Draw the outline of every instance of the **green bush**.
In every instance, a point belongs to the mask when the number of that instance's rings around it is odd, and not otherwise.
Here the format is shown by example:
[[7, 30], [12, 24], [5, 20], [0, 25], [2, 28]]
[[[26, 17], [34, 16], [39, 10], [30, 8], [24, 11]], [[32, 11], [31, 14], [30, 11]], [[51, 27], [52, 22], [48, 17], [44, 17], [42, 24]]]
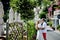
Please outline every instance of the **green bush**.
[[21, 14], [21, 19], [26, 20], [30, 20], [34, 18], [34, 14], [33, 9], [35, 7], [34, 0], [32, 4], [30, 1], [26, 0], [10, 0], [10, 7], [12, 7], [14, 11], [16, 11]]
[[46, 13], [45, 12], [41, 12], [41, 14], [39, 14], [39, 17], [42, 18], [46, 18]]
[[30, 20], [29, 22], [28, 20], [28, 40], [32, 40], [33, 37], [36, 33], [35, 24], [34, 26], [34, 21]]
[[36, 34], [35, 24], [33, 20], [29, 20], [27, 23], [26, 21], [23, 29], [26, 31], [28, 31], [28, 40], [32, 40], [34, 35]]
[[53, 23], [52, 22], [52, 21], [50, 21], [47, 23], [51, 28]]
[[60, 30], [60, 25], [59, 26], [58, 24], [57, 29]]

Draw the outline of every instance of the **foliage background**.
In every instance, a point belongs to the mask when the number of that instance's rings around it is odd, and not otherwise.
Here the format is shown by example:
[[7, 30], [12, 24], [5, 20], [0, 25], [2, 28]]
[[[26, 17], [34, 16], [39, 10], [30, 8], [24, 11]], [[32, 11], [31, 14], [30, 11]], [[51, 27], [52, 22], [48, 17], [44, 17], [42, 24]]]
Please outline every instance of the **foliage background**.
[[[43, 17], [46, 18], [46, 15], [48, 13], [48, 10], [47, 9], [54, 2], [50, 0], [9, 0], [8, 4], [9, 6], [4, 6], [6, 8], [6, 10], [4, 10], [5, 11], [5, 14], [3, 18], [4, 18], [4, 21], [6, 22], [7, 19], [8, 19], [8, 13], [9, 13], [9, 10], [8, 9], [10, 9], [10, 7], [12, 7], [14, 11], [14, 13], [16, 11], [21, 14], [21, 19], [22, 19], [28, 22], [26, 23], [26, 25], [24, 29], [26, 30], [26, 29], [28, 29], [28, 39], [31, 40], [35, 33], [36, 35], [35, 24], [34, 24], [34, 21], [32, 21], [34, 17], [34, 11], [33, 10], [37, 6], [40, 6], [42, 11], [41, 11], [41, 13], [39, 13], [39, 17], [42, 18]], [[6, 4], [3, 4], [6, 5], [8, 3], [6, 2]], [[5, 1], [3, 1], [4, 3]], [[7, 9], [7, 8], [9, 8]]]

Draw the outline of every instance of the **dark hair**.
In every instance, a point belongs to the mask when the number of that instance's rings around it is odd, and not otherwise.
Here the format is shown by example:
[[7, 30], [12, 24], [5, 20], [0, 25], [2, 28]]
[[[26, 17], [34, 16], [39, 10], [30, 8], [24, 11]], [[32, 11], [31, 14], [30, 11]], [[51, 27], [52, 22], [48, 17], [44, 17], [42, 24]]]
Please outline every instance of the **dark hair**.
[[42, 18], [43, 21], [45, 21], [45, 18]]

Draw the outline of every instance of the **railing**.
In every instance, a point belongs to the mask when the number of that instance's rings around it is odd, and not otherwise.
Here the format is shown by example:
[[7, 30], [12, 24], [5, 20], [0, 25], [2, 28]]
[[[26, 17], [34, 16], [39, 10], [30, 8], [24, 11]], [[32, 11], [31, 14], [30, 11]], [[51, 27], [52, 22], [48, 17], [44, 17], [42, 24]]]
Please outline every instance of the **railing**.
[[16, 23], [18, 22], [14, 23], [10, 23], [10, 25], [7, 21], [6, 26], [6, 40], [23, 40], [23, 27], [20, 27], [23, 25], [20, 23]]
[[[35, 33], [36, 29], [35, 31], [34, 27], [32, 27], [29, 23], [25, 23], [27, 24], [26, 28], [27, 26], [27, 30], [24, 30], [23, 26], [24, 27], [22, 23], [15, 22], [13, 23], [8, 24], [10, 23], [6, 23], [6, 40], [33, 40], [31, 39], [35, 40], [36, 38], [36, 33], [35, 35], [36, 31]], [[33, 25], [34, 25], [34, 24], [33, 23]]]

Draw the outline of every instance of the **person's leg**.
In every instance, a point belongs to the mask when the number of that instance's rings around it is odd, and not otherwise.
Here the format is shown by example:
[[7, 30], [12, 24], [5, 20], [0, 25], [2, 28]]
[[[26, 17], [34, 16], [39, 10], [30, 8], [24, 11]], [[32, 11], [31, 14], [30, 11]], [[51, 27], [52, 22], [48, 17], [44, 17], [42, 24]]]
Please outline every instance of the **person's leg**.
[[43, 36], [44, 40], [48, 40], [46, 38], [46, 33], [43, 33]]

